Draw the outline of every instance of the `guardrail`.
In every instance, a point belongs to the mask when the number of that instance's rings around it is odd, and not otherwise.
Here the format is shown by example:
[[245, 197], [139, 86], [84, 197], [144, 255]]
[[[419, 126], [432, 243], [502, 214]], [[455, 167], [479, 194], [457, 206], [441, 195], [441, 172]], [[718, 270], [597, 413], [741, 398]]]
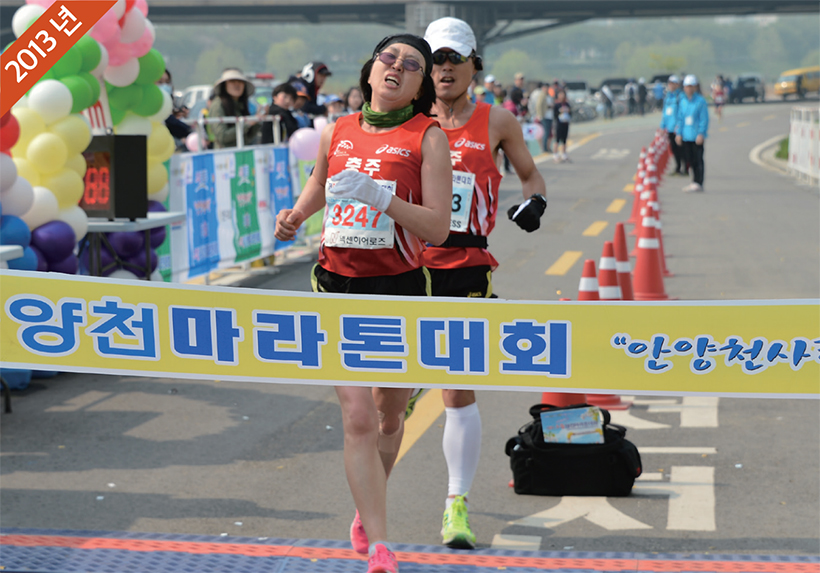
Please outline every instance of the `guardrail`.
[[791, 110], [790, 122], [788, 171], [799, 179], [815, 184], [820, 181], [820, 108], [796, 107]]
[[252, 121], [260, 123], [270, 121], [272, 125], [273, 144], [277, 145], [282, 143], [280, 126], [281, 120], [281, 116], [277, 115], [254, 115], [234, 117], [230, 116], [222, 117], [202, 117], [195, 119], [186, 119], [181, 121], [195, 128], [199, 136], [201, 142], [207, 142], [208, 138], [206, 126], [220, 124], [235, 124], [237, 148], [241, 148], [245, 147], [244, 135], [245, 125]]

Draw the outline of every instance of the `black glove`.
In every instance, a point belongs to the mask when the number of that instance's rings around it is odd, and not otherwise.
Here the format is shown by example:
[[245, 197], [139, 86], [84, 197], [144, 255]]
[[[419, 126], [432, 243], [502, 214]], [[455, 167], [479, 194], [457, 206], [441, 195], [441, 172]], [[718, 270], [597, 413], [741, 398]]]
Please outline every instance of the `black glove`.
[[547, 199], [542, 195], [538, 194], [534, 194], [521, 205], [515, 205], [510, 208], [507, 213], [510, 220], [514, 221], [519, 227], [528, 232], [532, 232], [536, 230], [540, 227], [540, 219], [547, 207]]

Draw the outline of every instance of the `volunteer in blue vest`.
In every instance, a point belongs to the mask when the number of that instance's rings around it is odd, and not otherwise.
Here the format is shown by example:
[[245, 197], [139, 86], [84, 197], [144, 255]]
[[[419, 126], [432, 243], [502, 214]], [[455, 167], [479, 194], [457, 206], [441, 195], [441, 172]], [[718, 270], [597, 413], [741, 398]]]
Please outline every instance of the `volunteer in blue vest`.
[[688, 167], [683, 156], [683, 148], [677, 144], [676, 139], [675, 127], [677, 120], [677, 113], [679, 101], [683, 94], [680, 84], [680, 78], [675, 75], [671, 75], [668, 79], [667, 91], [662, 103], [662, 118], [660, 127], [667, 131], [670, 148], [675, 160], [675, 169], [671, 175], [676, 176], [688, 176]]
[[707, 102], [700, 92], [698, 78], [693, 75], [687, 75], [683, 82], [684, 97], [680, 98], [675, 129], [677, 135], [676, 144], [683, 146], [684, 156], [691, 167], [693, 174], [693, 183], [683, 188], [683, 192], [703, 192], [704, 170], [704, 143], [707, 136], [709, 121]]

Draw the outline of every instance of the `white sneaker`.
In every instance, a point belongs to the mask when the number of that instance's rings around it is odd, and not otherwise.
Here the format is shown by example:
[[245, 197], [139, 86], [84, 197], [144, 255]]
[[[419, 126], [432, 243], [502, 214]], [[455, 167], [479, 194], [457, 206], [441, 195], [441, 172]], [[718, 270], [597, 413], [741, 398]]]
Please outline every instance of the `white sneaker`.
[[694, 190], [697, 185], [696, 183], [692, 183], [688, 185], [687, 185], [682, 188], [682, 191], [687, 193], [695, 191]]

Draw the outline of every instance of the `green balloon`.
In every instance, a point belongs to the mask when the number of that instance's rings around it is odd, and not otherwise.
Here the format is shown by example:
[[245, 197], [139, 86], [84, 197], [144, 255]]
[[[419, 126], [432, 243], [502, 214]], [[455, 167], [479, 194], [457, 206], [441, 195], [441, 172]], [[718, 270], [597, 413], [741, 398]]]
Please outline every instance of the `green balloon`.
[[76, 43], [73, 49], [77, 49], [80, 53], [82, 57], [81, 71], [85, 72], [89, 72], [93, 70], [99, 65], [101, 58], [101, 51], [99, 45], [96, 40], [89, 35], [85, 35]]
[[73, 99], [73, 103], [71, 111], [72, 114], [78, 113], [92, 105], [92, 90], [84, 78], [77, 75], [65, 76], [59, 80], [68, 87]]
[[164, 58], [157, 50], [152, 48], [146, 55], [138, 59], [140, 67], [140, 71], [135, 83], [144, 85], [153, 84], [161, 78], [165, 70], [165, 65]]
[[57, 79], [52, 69], [48, 69], [43, 75], [40, 81], [46, 80], [49, 79]]
[[108, 92], [109, 103], [111, 108], [120, 110], [124, 112], [139, 105], [143, 96], [142, 86], [133, 84], [128, 86], [120, 88], [115, 87]]
[[95, 105], [99, 99], [101, 89], [100, 85], [99, 80], [91, 74], [87, 72], [81, 72], [77, 75], [84, 79], [88, 84], [90, 88], [92, 93], [91, 102], [89, 107]]
[[65, 55], [52, 66], [51, 70], [56, 78], [60, 79], [66, 76], [76, 75], [80, 72], [83, 61], [82, 53], [73, 46]]
[[113, 125], [118, 125], [122, 121], [126, 114], [126, 111], [121, 110], [111, 107], [110, 111]]
[[164, 100], [163, 92], [154, 84], [151, 84], [142, 86], [143, 90], [143, 96], [140, 104], [132, 108], [132, 111], [138, 115], [145, 117], [149, 117], [159, 112], [163, 104]]

